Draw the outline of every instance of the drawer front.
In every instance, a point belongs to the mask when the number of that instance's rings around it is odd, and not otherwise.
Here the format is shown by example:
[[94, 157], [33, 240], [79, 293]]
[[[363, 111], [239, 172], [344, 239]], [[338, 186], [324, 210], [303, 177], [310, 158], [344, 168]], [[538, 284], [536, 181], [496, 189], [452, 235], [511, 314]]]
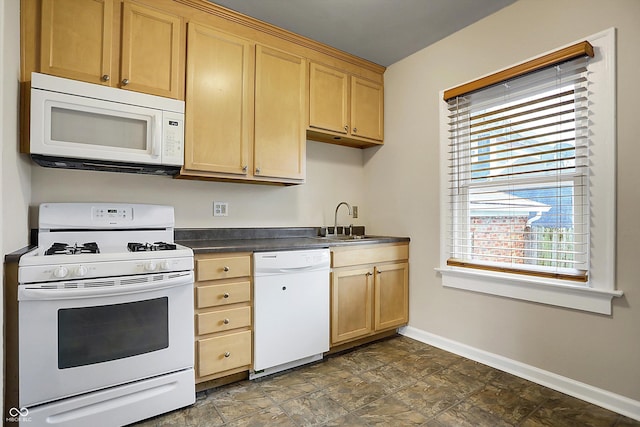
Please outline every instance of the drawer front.
[[408, 244], [385, 245], [375, 244], [370, 245], [362, 245], [355, 248], [337, 247], [332, 250], [332, 267], [341, 267], [354, 265], [369, 264], [401, 260], [407, 260], [409, 255], [409, 248]]
[[249, 281], [231, 283], [196, 286], [196, 308], [203, 308], [219, 306], [223, 305], [250, 301], [251, 297], [251, 287]]
[[251, 363], [251, 331], [244, 331], [238, 333], [211, 338], [203, 339], [198, 341], [196, 353], [198, 358], [198, 376], [202, 377], [244, 366], [249, 366]]
[[196, 331], [198, 335], [202, 335], [207, 334], [225, 331], [232, 329], [251, 326], [251, 307], [242, 307], [234, 309], [222, 310], [213, 312], [196, 314]]
[[250, 255], [242, 255], [240, 256], [234, 256], [214, 258], [196, 258], [196, 281], [202, 281], [251, 276], [251, 259]]

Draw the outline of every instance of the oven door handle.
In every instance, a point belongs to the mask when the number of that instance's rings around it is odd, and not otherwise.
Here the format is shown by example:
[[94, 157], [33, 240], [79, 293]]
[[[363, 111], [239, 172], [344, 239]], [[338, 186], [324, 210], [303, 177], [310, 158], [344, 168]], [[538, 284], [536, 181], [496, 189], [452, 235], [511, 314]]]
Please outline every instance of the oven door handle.
[[18, 301], [33, 300], [56, 300], [88, 298], [125, 295], [183, 286], [193, 286], [194, 280], [193, 272], [189, 272], [176, 277], [168, 278], [161, 281], [149, 282], [138, 284], [116, 285], [108, 285], [91, 287], [71, 288], [48, 288], [40, 286], [20, 285], [18, 291]]

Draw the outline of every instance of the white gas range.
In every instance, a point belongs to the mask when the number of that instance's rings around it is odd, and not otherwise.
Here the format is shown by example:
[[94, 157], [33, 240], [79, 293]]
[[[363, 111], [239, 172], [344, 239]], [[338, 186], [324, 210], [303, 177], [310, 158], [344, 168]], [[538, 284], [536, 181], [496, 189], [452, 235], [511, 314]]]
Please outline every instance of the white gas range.
[[20, 410], [27, 409], [29, 425], [94, 426], [123, 425], [195, 403], [193, 361], [193, 252], [189, 248], [173, 243], [174, 212], [172, 207], [159, 205], [87, 203], [51, 203], [41, 205], [39, 211], [38, 247], [20, 258], [18, 272], [19, 396]]

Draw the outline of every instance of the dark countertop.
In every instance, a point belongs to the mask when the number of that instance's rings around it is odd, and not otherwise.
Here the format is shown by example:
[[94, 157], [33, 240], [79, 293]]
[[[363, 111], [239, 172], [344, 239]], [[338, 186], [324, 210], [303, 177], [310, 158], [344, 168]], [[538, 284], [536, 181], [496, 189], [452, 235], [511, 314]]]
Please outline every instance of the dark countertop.
[[239, 239], [227, 240], [176, 240], [176, 243], [192, 248], [195, 254], [204, 253], [229, 252], [255, 252], [274, 251], [297, 250], [326, 248], [338, 246], [347, 246], [380, 243], [405, 242], [409, 242], [410, 238], [383, 236], [369, 236], [365, 239], [333, 240], [329, 238], [313, 237], [292, 237], [270, 238]]
[[[175, 242], [193, 249], [194, 253], [239, 252], [256, 252], [313, 249], [379, 243], [406, 242], [411, 240], [407, 237], [377, 236], [368, 236], [364, 239], [356, 239], [340, 240], [329, 237], [319, 237], [320, 227], [300, 227], [296, 228], [237, 228], [215, 229], [175, 229]], [[360, 229], [364, 234], [364, 226]]]
[[[342, 240], [329, 237], [319, 237], [320, 227], [295, 227], [293, 228], [231, 228], [209, 229], [174, 229], [175, 242], [193, 249], [194, 253], [254, 252], [315, 249], [323, 248], [381, 243], [410, 242], [410, 237], [378, 236], [367, 236], [363, 239], [354, 239]], [[5, 255], [5, 263], [17, 263], [22, 255], [37, 246], [33, 244]], [[357, 230], [364, 233], [364, 226]]]
[[4, 259], [5, 263], [9, 264], [18, 262], [21, 256], [33, 249], [36, 248], [36, 245], [32, 245], [25, 247], [8, 254], [6, 254]]

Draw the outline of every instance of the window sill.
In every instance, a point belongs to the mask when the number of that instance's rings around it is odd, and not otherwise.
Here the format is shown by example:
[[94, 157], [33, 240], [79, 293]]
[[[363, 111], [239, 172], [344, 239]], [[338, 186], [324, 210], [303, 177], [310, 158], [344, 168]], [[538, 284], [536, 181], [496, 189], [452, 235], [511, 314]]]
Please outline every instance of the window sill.
[[612, 297], [622, 297], [623, 291], [596, 289], [583, 285], [569, 284], [563, 281], [504, 273], [451, 267], [435, 268], [442, 276], [442, 282], [443, 286], [494, 295], [558, 306], [602, 314], [611, 315], [612, 311]]

